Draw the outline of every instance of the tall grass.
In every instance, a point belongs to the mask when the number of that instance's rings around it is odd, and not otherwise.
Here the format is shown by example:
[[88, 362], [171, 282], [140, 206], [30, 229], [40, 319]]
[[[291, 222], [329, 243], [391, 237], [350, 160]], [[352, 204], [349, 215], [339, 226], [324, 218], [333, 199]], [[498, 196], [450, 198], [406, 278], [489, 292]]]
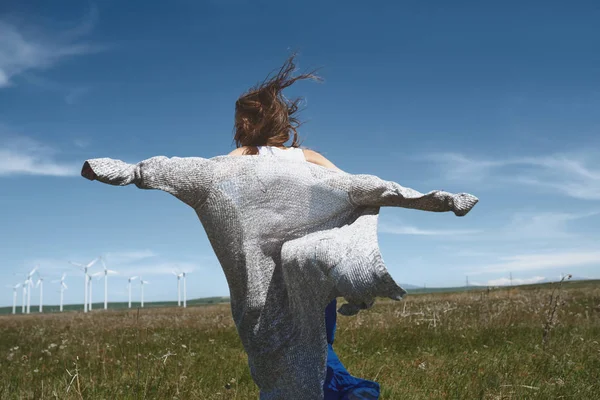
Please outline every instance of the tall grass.
[[[600, 285], [565, 282], [554, 312], [550, 338], [543, 347], [543, 339], [552, 287], [515, 288], [490, 291], [412, 295], [402, 302], [381, 301], [372, 309], [353, 317], [339, 317], [335, 348], [348, 369], [355, 375], [379, 381], [382, 387], [382, 399], [600, 399]], [[77, 312], [59, 314], [0, 316], [0, 399], [257, 399], [258, 392], [249, 375], [247, 360], [232, 322], [228, 304], [203, 307], [100, 311], [85, 314]]]

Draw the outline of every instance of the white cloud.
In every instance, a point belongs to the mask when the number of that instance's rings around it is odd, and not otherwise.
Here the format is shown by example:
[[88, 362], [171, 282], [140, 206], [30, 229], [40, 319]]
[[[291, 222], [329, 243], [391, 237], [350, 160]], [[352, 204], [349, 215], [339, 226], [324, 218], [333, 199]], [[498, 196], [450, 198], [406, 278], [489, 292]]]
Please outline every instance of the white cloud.
[[114, 252], [105, 253], [106, 263], [117, 265], [135, 263], [149, 258], [153, 258], [159, 255], [151, 250], [142, 250], [138, 251]]
[[25, 175], [35, 175], [65, 177], [70, 176], [78, 176], [80, 168], [80, 163], [66, 163], [55, 160], [56, 150], [37, 141], [26, 137], [13, 137], [15, 136], [0, 141], [0, 176]]
[[156, 276], [164, 276], [161, 279], [170, 277], [176, 268], [187, 273], [192, 273], [198, 269], [198, 265], [194, 263], [184, 262], [179, 262], [175, 263], [171, 262], [160, 262], [162, 263], [150, 264], [143, 263], [133, 266], [125, 266], [118, 271], [123, 277], [136, 276], [141, 276], [145, 277]]
[[57, 33], [46, 31], [37, 27], [26, 26], [13, 23], [5, 19], [0, 19], [0, 88], [11, 86], [14, 78], [28, 71], [47, 69], [67, 58], [98, 51], [100, 47], [80, 42], [80, 37], [91, 30], [95, 17], [95, 9], [81, 25], [69, 31]]
[[487, 282], [487, 286], [499, 286], [518, 285], [533, 284], [542, 282], [546, 280], [546, 278], [542, 276], [535, 276], [530, 278], [513, 278], [512, 280], [509, 278], [502, 278], [490, 280]]
[[89, 92], [89, 88], [87, 87], [75, 87], [77, 88], [69, 89], [68, 92], [65, 97], [65, 101], [68, 105], [72, 105], [77, 103], [85, 94]]
[[523, 157], [496, 159], [470, 158], [464, 155], [456, 153], [428, 154], [425, 159], [439, 164], [445, 179], [450, 180], [475, 182], [493, 184], [523, 185], [537, 188], [549, 193], [553, 192], [575, 198], [589, 200], [600, 200], [600, 157], [596, 154], [573, 153], [569, 154], [555, 154], [547, 156]]
[[433, 236], [444, 236], [467, 235], [475, 234], [480, 231], [474, 230], [450, 230], [438, 229], [424, 229], [412, 226], [401, 224], [403, 225], [393, 225], [386, 223], [379, 223], [379, 232], [382, 233], [400, 235], [410, 235]]
[[[197, 262], [184, 261], [176, 259], [166, 259], [151, 250], [130, 250], [104, 253], [107, 268], [118, 272], [120, 277], [125, 277], [137, 275], [149, 276], [166, 275], [172, 275], [172, 271], [176, 269], [188, 273], [207, 268], [220, 267], [215, 258], [205, 257], [199, 257]], [[74, 266], [70, 262], [86, 264], [94, 260], [98, 255], [91, 254], [87, 256], [75, 255], [69, 255], [62, 258], [33, 258], [26, 261], [20, 271], [20, 276], [24, 276], [35, 266], [39, 266], [38, 271], [44, 276], [54, 279], [59, 278], [63, 273], [75, 277], [83, 277], [83, 274], [78, 267]], [[98, 261], [90, 268], [90, 273], [102, 271], [102, 264]]]
[[81, 138], [76, 138], [78, 139], [74, 139], [73, 144], [78, 147], [84, 149], [82, 148], [86, 148], [90, 146], [90, 141], [89, 139]]
[[[508, 239], [516, 240], [531, 239], [560, 239], [573, 238], [579, 235], [569, 230], [569, 225], [575, 221], [596, 216], [600, 214], [597, 210], [592, 212], [573, 213], [559, 212], [517, 212], [513, 214], [506, 226], [499, 231], [498, 235]], [[499, 239], [492, 232], [492, 238]]]
[[496, 272], [505, 272], [524, 271], [546, 269], [592, 265], [596, 264], [600, 265], [600, 251], [594, 250], [578, 251], [554, 252], [531, 254], [525, 254], [501, 257], [500, 262], [481, 266], [468, 273], [473, 275]]

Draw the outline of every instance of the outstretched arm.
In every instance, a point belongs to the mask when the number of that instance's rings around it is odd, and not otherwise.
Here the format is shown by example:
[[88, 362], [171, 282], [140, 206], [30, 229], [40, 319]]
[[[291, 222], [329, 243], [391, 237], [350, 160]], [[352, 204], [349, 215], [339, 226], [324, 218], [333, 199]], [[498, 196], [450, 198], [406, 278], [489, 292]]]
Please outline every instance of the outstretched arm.
[[372, 175], [356, 175], [349, 174], [330, 178], [337, 181], [337, 185], [348, 191], [350, 201], [355, 205], [380, 207], [385, 206], [393, 206], [435, 212], [447, 212], [451, 211], [458, 216], [464, 216], [473, 208], [478, 201], [476, 197], [466, 193], [454, 194], [443, 191], [434, 191], [424, 194], [413, 189], [404, 187], [394, 182], [384, 180]]
[[181, 158], [177, 157], [170, 158], [163, 156], [158, 156], [147, 159], [136, 164], [129, 164], [120, 160], [101, 158], [87, 160], [84, 164], [81, 172], [82, 176], [90, 180], [97, 180], [103, 183], [120, 186], [135, 184], [138, 188], [163, 190], [173, 195], [194, 208], [201, 204], [208, 194], [208, 185], [210, 181], [209, 160], [196, 157]]

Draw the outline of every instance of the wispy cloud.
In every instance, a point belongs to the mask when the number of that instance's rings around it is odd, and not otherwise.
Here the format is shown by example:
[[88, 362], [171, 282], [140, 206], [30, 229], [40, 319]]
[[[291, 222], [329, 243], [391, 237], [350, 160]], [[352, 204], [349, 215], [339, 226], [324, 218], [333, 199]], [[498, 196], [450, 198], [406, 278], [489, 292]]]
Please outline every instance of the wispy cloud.
[[517, 212], [512, 215], [506, 225], [495, 234], [491, 233], [491, 238], [498, 240], [501, 236], [507, 239], [513, 240], [534, 239], [559, 239], [574, 238], [580, 235], [570, 230], [570, 224], [578, 220], [595, 217], [600, 214], [597, 210], [589, 212], [572, 213], [564, 212]]
[[56, 177], [78, 176], [80, 167], [79, 163], [67, 163], [56, 160], [57, 150], [51, 147], [29, 138], [18, 136], [12, 136], [8, 137], [0, 137], [0, 176], [29, 175], [58, 176]]
[[426, 155], [423, 159], [439, 164], [441, 172], [446, 180], [528, 186], [575, 198], [589, 200], [600, 200], [600, 159], [599, 154], [576, 153], [529, 157], [522, 157], [498, 159], [490, 159], [469, 157], [458, 153], [439, 153]]
[[[155, 276], [162, 276], [164, 277], [171, 276], [176, 267], [174, 263], [170, 262], [161, 262], [163, 263], [147, 264], [146, 263], [134, 266], [127, 266], [120, 269], [119, 271], [122, 276], [142, 276], [146, 277]], [[176, 263], [178, 269], [187, 273], [192, 273], [198, 269], [197, 264], [186, 262], [180, 263]]]
[[[212, 262], [207, 259], [201, 258], [196, 263], [188, 260], [172, 259], [161, 257], [155, 251], [147, 250], [140, 250], [118, 251], [104, 253], [107, 268], [118, 272], [120, 276], [142, 275], [146, 276], [161, 275], [170, 275], [176, 269], [187, 272], [192, 272], [200, 269], [218, 267], [218, 262], [211, 258]], [[39, 266], [40, 273], [45, 276], [59, 277], [63, 272], [70, 276], [83, 276], [81, 271], [77, 267], [72, 265], [71, 262], [86, 264], [94, 260], [98, 256], [90, 255], [83, 257], [76, 255], [69, 255], [62, 258], [33, 258], [26, 261], [20, 271], [23, 276], [35, 266]], [[103, 267], [99, 261], [92, 267], [91, 272], [100, 271]]]
[[425, 229], [403, 224], [393, 224], [382, 222], [379, 225], [379, 232], [382, 233], [400, 235], [410, 235], [433, 236], [447, 236], [466, 235], [470, 235], [478, 233], [478, 230], [456, 230], [446, 229], [448, 230], [440, 229]]
[[546, 280], [546, 278], [542, 276], [536, 276], [529, 278], [514, 278], [512, 279], [503, 277], [498, 279], [489, 280], [487, 283], [488, 286], [501, 286], [516, 285], [520, 285], [533, 284], [542, 282]]
[[110, 252], [105, 254], [106, 262], [116, 265], [129, 264], [139, 262], [150, 258], [154, 258], [158, 256], [158, 254], [151, 250], [139, 250], [137, 251], [115, 252]]
[[467, 273], [470, 275], [474, 275], [486, 273], [524, 271], [547, 269], [596, 265], [600, 265], [600, 251], [595, 250], [553, 252], [533, 254], [525, 254], [501, 257], [499, 262], [478, 267]]
[[87, 87], [75, 87], [77, 88], [69, 89], [67, 92], [64, 99], [65, 99], [65, 103], [69, 105], [73, 105], [80, 101], [81, 98], [88, 93], [90, 89]]
[[67, 58], [99, 51], [102, 47], [82, 42], [81, 37], [88, 33], [92, 29], [96, 15], [95, 8], [83, 22], [73, 29], [61, 32], [55, 32], [35, 26], [28, 26], [0, 18], [0, 88], [12, 85], [14, 78], [28, 71], [43, 70], [53, 66]]

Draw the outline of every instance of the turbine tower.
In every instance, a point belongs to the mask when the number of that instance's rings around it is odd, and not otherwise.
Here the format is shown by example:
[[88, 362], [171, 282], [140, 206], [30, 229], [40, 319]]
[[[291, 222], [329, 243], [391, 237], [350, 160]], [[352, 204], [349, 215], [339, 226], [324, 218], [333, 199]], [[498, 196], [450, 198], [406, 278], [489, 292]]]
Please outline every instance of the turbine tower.
[[63, 312], [63, 304], [64, 294], [64, 290], [68, 288], [64, 281], [66, 276], [66, 272], [65, 274], [64, 272], [60, 280], [52, 281], [55, 282], [60, 282], [60, 312]]
[[39, 299], [40, 303], [39, 304], [39, 312], [42, 313], [43, 311], [43, 283], [44, 279], [42, 275], [38, 273], [38, 280], [36, 284], [36, 288], [39, 287], [40, 289], [40, 295]]
[[108, 294], [107, 279], [109, 274], [118, 274], [118, 272], [111, 270], [107, 269], [105, 262], [103, 257], [102, 256], [101, 260], [104, 272], [103, 271], [104, 279], [104, 309], [107, 310], [108, 300]]
[[23, 290], [22, 291], [22, 313], [24, 314], [26, 311], [26, 301], [27, 289], [27, 285], [28, 281], [26, 279], [22, 285]]
[[186, 271], [182, 272], [183, 282], [183, 307], [186, 308], [187, 306], [187, 298], [186, 281], [186, 277], [189, 272], [184, 272]]
[[92, 311], [93, 298], [92, 294], [93, 282], [93, 278], [99, 279], [101, 276], [102, 272], [97, 272], [95, 273], [90, 275], [88, 279], [88, 284], [89, 288], [88, 293], [89, 297], [88, 306], [88, 311]]
[[128, 279], [128, 295], [129, 299], [128, 304], [128, 308], [131, 308], [131, 282], [139, 277], [135, 276], [134, 276], [129, 278]]
[[183, 274], [176, 270], [172, 271], [172, 272], [177, 278], [177, 293], [178, 297], [177, 304], [178, 307], [181, 306], [181, 287], [180, 289], [181, 283], [181, 278], [183, 275]]
[[98, 261], [99, 257], [98, 257], [86, 265], [72, 262], [69, 262], [73, 265], [77, 267], [84, 272], [84, 312], [88, 312], [88, 282], [89, 278], [88, 269], [90, 268]]
[[30, 313], [31, 295], [31, 289], [32, 289], [34, 285], [33, 284], [32, 278], [34, 274], [37, 271], [38, 267], [37, 265], [27, 276], [27, 278], [25, 282], [25, 284], [27, 287], [27, 309], [26, 311], [28, 315]]
[[8, 286], [11, 287], [13, 290], [13, 303], [12, 314], [16, 314], [17, 295], [18, 288], [21, 286], [21, 283], [19, 283], [13, 286]]
[[141, 306], [143, 309], [144, 305], [144, 286], [145, 284], [149, 284], [149, 282], [144, 280], [140, 278], [141, 288]]

